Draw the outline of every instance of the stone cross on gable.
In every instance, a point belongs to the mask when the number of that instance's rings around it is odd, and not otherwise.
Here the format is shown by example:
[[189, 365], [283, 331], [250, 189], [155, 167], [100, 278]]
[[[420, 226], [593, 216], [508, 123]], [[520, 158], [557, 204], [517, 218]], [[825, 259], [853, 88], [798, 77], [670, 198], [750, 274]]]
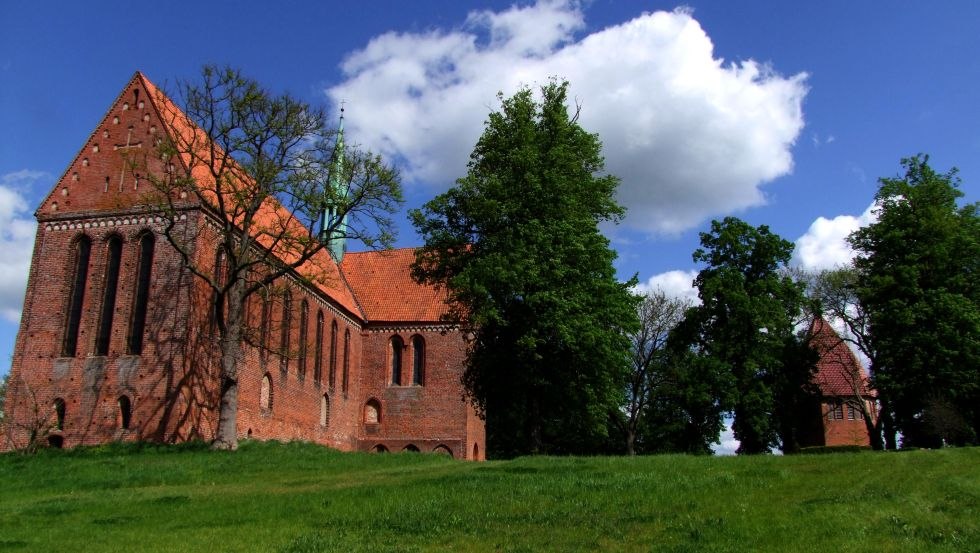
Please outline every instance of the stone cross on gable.
[[[132, 142], [133, 132], [133, 128], [131, 125], [128, 130], [127, 138], [125, 144], [118, 144], [114, 145], [114, 150], [119, 151], [124, 158], [130, 149], [137, 148], [142, 148], [142, 141]], [[126, 169], [126, 163], [124, 163], [122, 169], [121, 167], [119, 182], [119, 192], [123, 192], [123, 186]], [[138, 185], [138, 177], [134, 181], [134, 189], [136, 189]]]

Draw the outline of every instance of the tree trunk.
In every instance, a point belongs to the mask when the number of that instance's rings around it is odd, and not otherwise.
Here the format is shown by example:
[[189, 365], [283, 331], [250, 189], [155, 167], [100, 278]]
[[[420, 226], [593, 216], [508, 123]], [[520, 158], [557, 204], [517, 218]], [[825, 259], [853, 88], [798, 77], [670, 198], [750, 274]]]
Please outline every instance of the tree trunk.
[[627, 428], [626, 433], [626, 443], [627, 455], [632, 456], [636, 456], [635, 449], [635, 441], [636, 433], [633, 428]]
[[236, 450], [238, 445], [237, 430], [238, 391], [238, 369], [242, 355], [242, 329], [244, 321], [243, 304], [243, 284], [240, 280], [229, 291], [226, 297], [228, 311], [223, 330], [219, 324], [221, 355], [221, 373], [220, 377], [221, 389], [218, 429], [211, 448], [221, 450]]
[[532, 389], [528, 395], [527, 427], [528, 451], [533, 455], [543, 453], [542, 426], [539, 404], [536, 391]]

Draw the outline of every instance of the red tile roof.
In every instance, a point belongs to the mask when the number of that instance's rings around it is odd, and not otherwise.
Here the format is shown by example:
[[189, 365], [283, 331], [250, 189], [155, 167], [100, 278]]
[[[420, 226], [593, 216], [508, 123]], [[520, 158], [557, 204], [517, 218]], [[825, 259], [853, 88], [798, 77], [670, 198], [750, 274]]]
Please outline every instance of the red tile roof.
[[410, 268], [415, 259], [415, 248], [349, 253], [343, 257], [341, 268], [369, 322], [438, 322], [447, 311], [444, 291], [416, 283], [412, 278]]
[[[225, 182], [220, 189], [214, 186], [215, 179], [208, 165], [199, 161], [195, 163], [190, 153], [182, 150], [188, 147], [198, 149], [198, 159], [208, 160], [209, 148], [219, 160], [224, 158], [224, 153], [218, 145], [212, 143], [204, 132], [188, 117], [161, 91], [141, 73], [137, 72], [135, 79], [140, 79], [152, 103], [181, 152], [180, 157], [185, 167], [192, 164], [191, 174], [202, 188], [202, 198], [214, 207], [218, 207], [218, 191], [232, 206], [234, 193]], [[250, 233], [258, 243], [268, 248], [272, 247], [279, 258], [288, 263], [296, 261], [309, 230], [271, 195], [263, 203], [255, 214], [251, 223]], [[325, 247], [297, 268], [297, 272], [355, 316], [363, 316], [351, 291], [342, 277], [339, 268]], [[241, 182], [240, 187], [249, 188], [251, 181], [248, 175], [232, 158], [227, 158], [228, 168]], [[299, 238], [293, 241], [276, 240], [286, 232]]]
[[855, 378], [859, 378], [861, 395], [865, 396], [874, 395], [869, 389], [867, 373], [847, 344], [826, 320], [819, 318], [813, 322], [810, 330], [811, 338], [811, 345], [819, 355], [815, 380], [824, 396], [855, 396], [854, 389]]

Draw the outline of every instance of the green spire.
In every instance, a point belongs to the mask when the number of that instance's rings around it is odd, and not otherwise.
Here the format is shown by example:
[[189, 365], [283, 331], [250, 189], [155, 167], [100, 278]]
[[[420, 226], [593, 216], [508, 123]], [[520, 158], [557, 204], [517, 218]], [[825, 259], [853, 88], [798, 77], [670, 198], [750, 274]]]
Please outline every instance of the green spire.
[[328, 180], [328, 184], [330, 188], [329, 197], [321, 218], [321, 240], [326, 242], [327, 247], [336, 261], [340, 263], [346, 250], [347, 217], [346, 212], [338, 222], [338, 215], [343, 209], [341, 198], [346, 198], [347, 190], [343, 183], [344, 145], [344, 110], [342, 102], [333, 161]]

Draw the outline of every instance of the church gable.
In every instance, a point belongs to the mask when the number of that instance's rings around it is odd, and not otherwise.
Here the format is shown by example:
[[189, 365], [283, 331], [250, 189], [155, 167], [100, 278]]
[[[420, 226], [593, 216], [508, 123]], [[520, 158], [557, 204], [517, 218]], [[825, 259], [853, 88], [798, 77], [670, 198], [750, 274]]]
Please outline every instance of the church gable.
[[133, 170], [130, 162], [137, 156], [146, 156], [151, 170], [163, 170], [163, 163], [153, 157], [153, 149], [156, 138], [163, 130], [160, 113], [153, 99], [155, 88], [138, 71], [122, 91], [52, 190], [37, 209], [36, 216], [43, 220], [102, 211], [125, 211], [144, 203], [149, 184], [137, 170]]

